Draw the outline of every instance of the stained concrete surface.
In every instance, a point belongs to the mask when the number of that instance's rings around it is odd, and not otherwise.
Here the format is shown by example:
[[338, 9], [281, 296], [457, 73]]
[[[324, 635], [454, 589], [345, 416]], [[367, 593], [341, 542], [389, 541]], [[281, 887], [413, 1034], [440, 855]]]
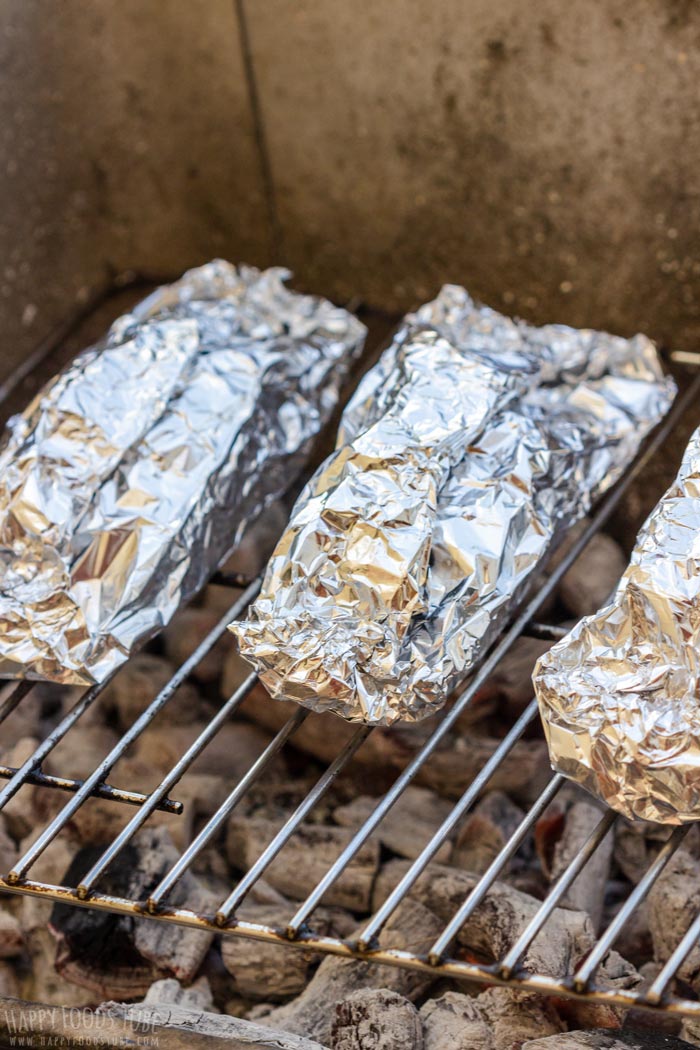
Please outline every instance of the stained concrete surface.
[[[517, 0], [395, 0], [391, 3], [289, 0], [94, 0], [88, 5], [72, 0], [4, 0], [0, 28], [0, 270], [1, 374], [79, 293], [110, 268], [147, 267], [172, 272], [216, 254], [258, 262], [285, 261], [297, 271], [297, 284], [343, 299], [358, 295], [375, 307], [401, 310], [432, 294], [443, 281], [460, 281], [486, 302], [537, 321], [559, 320], [629, 333], [642, 329], [666, 344], [692, 349], [700, 336], [700, 92], [700, 7], [687, 0], [604, 0], [523, 4]], [[244, 13], [257, 108], [246, 79], [239, 19]], [[271, 200], [261, 177], [267, 162], [271, 176]], [[274, 218], [282, 241], [270, 247]]]
[[219, 253], [267, 263], [269, 252], [264, 198], [234, 6], [229, 0], [60, 0], [3, 0], [0, 11], [0, 379], [109, 272], [133, 267], [172, 274]]

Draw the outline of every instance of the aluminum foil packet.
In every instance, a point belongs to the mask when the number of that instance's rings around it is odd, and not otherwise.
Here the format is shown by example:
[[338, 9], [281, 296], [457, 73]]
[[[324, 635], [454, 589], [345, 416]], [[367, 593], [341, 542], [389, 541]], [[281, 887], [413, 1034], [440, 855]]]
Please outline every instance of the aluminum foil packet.
[[454, 686], [469, 674], [510, 615], [527, 582], [558, 535], [582, 515], [633, 458], [643, 437], [668, 409], [674, 394], [673, 382], [664, 377], [653, 345], [641, 335], [631, 340], [554, 325], [537, 329], [475, 304], [463, 288], [446, 285], [437, 298], [407, 317], [395, 340], [360, 385], [343, 416], [336, 450], [305, 487], [266, 571], [262, 589], [245, 622], [232, 625], [241, 649], [274, 697], [295, 700], [317, 711], [333, 711], [350, 720], [382, 725], [423, 719], [441, 706]]
[[625, 816], [670, 824], [700, 820], [700, 725], [698, 703], [700, 685], [700, 428], [691, 438], [675, 482], [659, 502], [640, 531], [628, 566], [610, 603], [595, 614], [582, 619], [570, 633], [539, 660], [533, 678], [553, 765], [563, 774], [574, 779]]
[[9, 435], [0, 454], [0, 676], [83, 684], [103, 682], [137, 646], [167, 623], [182, 602], [199, 589], [239, 539], [247, 524], [286, 490], [303, 465], [312, 440], [337, 403], [339, 387], [364, 339], [365, 329], [353, 316], [322, 299], [293, 293], [283, 286], [288, 272], [277, 268], [263, 272], [214, 260], [160, 290], [115, 322], [104, 341], [81, 355], [45, 387], [24, 413], [10, 421]]

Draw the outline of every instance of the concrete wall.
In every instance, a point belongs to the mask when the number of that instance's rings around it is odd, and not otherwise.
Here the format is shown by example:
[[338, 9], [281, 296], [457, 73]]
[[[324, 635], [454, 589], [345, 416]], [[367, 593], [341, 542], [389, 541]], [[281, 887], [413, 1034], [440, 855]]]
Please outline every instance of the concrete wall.
[[277, 259], [294, 267], [300, 284], [340, 298], [358, 294], [370, 303], [400, 310], [433, 293], [442, 281], [462, 281], [486, 301], [536, 320], [560, 320], [630, 332], [641, 328], [666, 343], [693, 348], [700, 333], [700, 8], [689, 0], [536, 0], [392, 0], [388, 2], [322, 0], [111, 0], [0, 0], [0, 322], [0, 376], [84, 289], [98, 282], [108, 270], [132, 267], [176, 271], [216, 253], [261, 263]]

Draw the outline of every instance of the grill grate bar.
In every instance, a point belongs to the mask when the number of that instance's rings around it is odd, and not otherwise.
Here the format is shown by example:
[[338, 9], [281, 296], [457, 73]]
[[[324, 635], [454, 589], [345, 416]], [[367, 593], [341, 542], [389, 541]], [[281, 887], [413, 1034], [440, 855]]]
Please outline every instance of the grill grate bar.
[[[26, 873], [56, 836], [62, 830], [85, 800], [104, 779], [116, 763], [172, 697], [188, 675], [209, 652], [223, 635], [232, 619], [236, 617], [259, 590], [260, 581], [255, 581], [233, 605], [187, 660], [183, 664], [102, 761], [69, 801], [31, 845], [17, 862], [8, 876], [9, 881], [18, 882]], [[101, 692], [99, 687], [89, 692]], [[84, 703], [85, 697], [76, 707]], [[12, 779], [5, 790], [12, 784]]]
[[328, 790], [341, 771], [371, 733], [371, 727], [362, 727], [350, 738], [345, 746], [283, 826], [217, 911], [216, 923], [223, 926], [240, 905], [247, 894], [294, 833], [307, 815]]
[[574, 975], [573, 984], [576, 991], [584, 993], [594, 973], [628, 921], [648, 895], [666, 865], [683, 841], [689, 829], [686, 825], [676, 828], [625, 902], [604, 933]]
[[28, 779], [32, 775], [38, 771], [41, 764], [46, 757], [97, 698], [107, 683], [100, 686], [94, 686], [84, 694], [62, 720], [17, 770], [0, 792], [0, 811], [6, 805]]
[[279, 731], [219, 808], [215, 812], [192, 842], [150, 895], [147, 903], [149, 912], [155, 913], [163, 900], [244, 796], [249, 787], [257, 780], [286, 742], [306, 719], [310, 712], [302, 707], [297, 710]]
[[358, 942], [358, 950], [365, 951], [371, 947], [384, 925], [408, 894], [430, 862], [476, 800], [489, 781], [537, 713], [537, 703], [533, 700], [512, 727], [430, 840], [392, 892], [361, 933]]
[[676, 976], [688, 956], [700, 939], [700, 913], [698, 913], [680, 942], [649, 988], [642, 1001], [655, 1006], [661, 1003], [669, 986]]
[[[141, 806], [147, 801], [148, 796], [142, 793], [118, 788], [103, 782], [94, 790], [93, 795], [104, 800], [118, 802], [133, 806]], [[26, 778], [24, 783], [36, 786], [51, 788], [70, 793], [77, 792], [83, 785], [85, 781], [45, 774], [41, 772], [32, 772]], [[157, 809], [179, 815], [183, 812], [183, 803], [164, 797], [158, 801]], [[17, 772], [16, 768], [5, 766], [0, 766], [0, 778], [7, 779], [12, 778]]]
[[440, 964], [451, 943], [476, 909], [493, 887], [498, 876], [508, 862], [517, 851], [529, 832], [540, 818], [564, 783], [564, 777], [557, 773], [551, 780], [508, 840], [493, 860], [430, 949], [428, 956], [431, 965], [436, 966]]
[[574, 858], [557, 881], [523, 932], [501, 962], [499, 968], [500, 975], [506, 979], [512, 975], [522, 958], [564, 895], [613, 826], [617, 816], [612, 810], [608, 810], [593, 831], [580, 851]]
[[195, 739], [187, 750], [154, 790], [140, 809], [112, 842], [78, 885], [77, 894], [81, 899], [86, 899], [94, 884], [108, 866], [155, 810], [161, 805], [161, 801], [167, 793], [176, 784], [187, 769], [213, 738], [221, 726], [249, 694], [258, 679], [252, 673], [220, 709], [201, 734]]
[[5, 699], [0, 706], [0, 724], [14, 711], [33, 687], [33, 682], [26, 680], [22, 680], [16, 685]]
[[[301, 708], [283, 725], [145, 902], [105, 895], [96, 888], [105, 870], [158, 808], [180, 813], [182, 806], [167, 795], [256, 684], [255, 674], [247, 677], [156, 786], [146, 794], [125, 791], [104, 782], [111, 769], [221, 637], [229, 621], [237, 617], [258, 592], [261, 582], [242, 573], [217, 573], [215, 583], [245, 589], [244, 593], [153, 700], [118, 744], [85, 781], [44, 774], [41, 763], [103, 692], [104, 686], [89, 688], [20, 768], [0, 767], [0, 776], [8, 779], [0, 794], [0, 810], [24, 783], [70, 792], [72, 796], [5, 878], [0, 878], [1, 888], [65, 903], [265, 941], [421, 971], [629, 1007], [633, 1005], [700, 1016], [700, 1004], [674, 995], [670, 985], [700, 937], [700, 915], [695, 919], [647, 993], [595, 986], [595, 972], [616, 938], [648, 894], [685, 835], [685, 829], [677, 829], [661, 849], [634, 890], [573, 975], [549, 976], [524, 972], [520, 962], [534, 939], [545, 929], [552, 912], [613, 825], [615, 814], [606, 813], [582, 850], [562, 874], [506, 956], [487, 965], [446, 956], [460, 930], [489, 893], [497, 892], [497, 879], [565, 782], [559, 774], [553, 777], [435, 941], [428, 955], [377, 946], [376, 937], [477, 797], [512, 746], [536, 716], [534, 700], [502, 740], [399, 883], [354, 941], [316, 934], [308, 923], [313, 911], [438, 747], [521, 633], [555, 642], [567, 632], [562, 628], [537, 621], [538, 611], [590, 540], [607, 521], [634, 480], [639, 478], [684, 414], [698, 402], [700, 374], [694, 376], [629, 471], [605, 497], [585, 529], [536, 594], [524, 600], [519, 613], [433, 731], [296, 912], [285, 929], [237, 919], [235, 911], [374, 730], [358, 727], [213, 915], [167, 905], [167, 895], [258, 780], [309, 714]], [[33, 864], [88, 798], [97, 796], [139, 807], [76, 888], [39, 882], [26, 876]], [[9, 716], [32, 690], [32, 682], [19, 682], [0, 704], [0, 722]], [[25, 366], [20, 377], [0, 387], [0, 401], [31, 373]], [[42, 348], [41, 359], [52, 349]]]

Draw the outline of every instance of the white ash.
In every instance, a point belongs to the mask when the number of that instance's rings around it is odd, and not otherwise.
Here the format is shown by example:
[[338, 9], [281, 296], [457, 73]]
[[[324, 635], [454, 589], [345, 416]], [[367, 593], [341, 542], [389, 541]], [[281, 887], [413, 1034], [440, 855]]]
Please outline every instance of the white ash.
[[414, 1005], [396, 992], [385, 988], [365, 989], [351, 994], [336, 1004], [331, 1034], [331, 1050], [398, 1050], [424, 1050], [423, 1034], [420, 1017]]

